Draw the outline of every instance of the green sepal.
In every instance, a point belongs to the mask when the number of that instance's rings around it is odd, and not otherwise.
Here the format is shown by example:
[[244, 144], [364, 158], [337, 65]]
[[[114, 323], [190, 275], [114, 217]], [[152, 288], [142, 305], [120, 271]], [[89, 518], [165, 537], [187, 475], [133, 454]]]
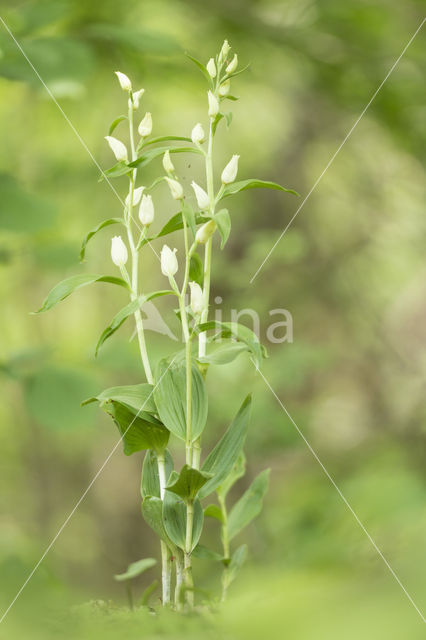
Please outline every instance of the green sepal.
[[225, 186], [221, 199], [248, 189], [257, 188], [263, 188], [277, 190], [294, 194], [295, 195], [300, 196], [299, 193], [291, 189], [286, 188], [274, 182], [269, 181], [265, 181], [257, 179], [246, 179], [248, 180], [234, 182]]
[[145, 413], [143, 417], [137, 415], [125, 405], [115, 401], [109, 401], [101, 406], [113, 419], [122, 437], [124, 455], [130, 455], [141, 450], [152, 449], [158, 452], [162, 452], [166, 448], [170, 434], [164, 425], [152, 415]]
[[201, 500], [212, 492], [226, 480], [238, 458], [243, 448], [247, 432], [251, 409], [251, 395], [248, 395], [242, 404], [236, 416], [225, 433], [217, 444], [207, 457], [202, 466], [202, 472], [212, 474], [212, 478], [200, 489], [199, 496]]
[[[146, 452], [142, 468], [141, 481], [141, 493], [143, 499], [147, 496], [161, 497], [158, 464], [158, 457], [155, 451], [151, 449]], [[173, 459], [167, 448], [164, 452], [166, 483], [173, 469]]]
[[84, 239], [81, 246], [80, 253], [80, 262], [84, 262], [85, 256], [86, 246], [93, 236], [97, 234], [100, 230], [108, 226], [116, 224], [124, 224], [124, 218], [111, 218], [106, 220], [105, 220], [100, 223], [89, 232]]
[[153, 558], [146, 558], [130, 564], [127, 569], [125, 573], [115, 575], [114, 578], [117, 581], [124, 581], [132, 579], [140, 575], [150, 568], [157, 564], [157, 560]]
[[174, 493], [183, 499], [185, 503], [189, 502], [193, 502], [200, 490], [212, 476], [212, 474], [202, 472], [185, 464], [179, 474], [173, 481], [173, 483], [167, 485], [166, 489]]
[[259, 474], [254, 480], [250, 486], [234, 506], [230, 512], [228, 518], [228, 531], [229, 541], [233, 538], [255, 518], [260, 512], [262, 508], [263, 499], [266, 493], [268, 487], [270, 470], [268, 469]]
[[117, 277], [94, 274], [81, 274], [72, 276], [58, 283], [49, 293], [39, 310], [33, 313], [41, 313], [49, 310], [76, 290], [82, 287], [98, 282], [104, 282], [118, 285], [128, 289], [128, 284], [122, 279]]

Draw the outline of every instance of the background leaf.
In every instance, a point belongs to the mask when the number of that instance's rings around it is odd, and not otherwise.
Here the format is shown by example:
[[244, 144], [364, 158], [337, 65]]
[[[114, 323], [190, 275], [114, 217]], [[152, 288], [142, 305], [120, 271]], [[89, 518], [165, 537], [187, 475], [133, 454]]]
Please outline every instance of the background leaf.
[[290, 193], [299, 196], [300, 194], [294, 190], [285, 188], [277, 183], [269, 181], [265, 181], [256, 179], [246, 179], [248, 180], [238, 181], [233, 183], [225, 186], [223, 193], [222, 198], [235, 194], [247, 189], [258, 188], [263, 188], [277, 190]]
[[114, 577], [116, 581], [124, 581], [135, 578], [143, 573], [157, 564], [157, 560], [153, 558], [146, 558], [130, 564], [127, 569], [125, 573], [115, 575]]
[[98, 282], [105, 282], [118, 285], [128, 289], [128, 285], [123, 279], [116, 277], [91, 274], [79, 274], [66, 279], [57, 284], [48, 294], [41, 307], [36, 313], [44, 312], [49, 310], [76, 290], [82, 287]]
[[228, 519], [228, 528], [229, 540], [231, 540], [259, 514], [262, 508], [262, 503], [268, 487], [270, 470], [268, 469], [260, 473], [254, 480], [247, 490], [230, 511]]

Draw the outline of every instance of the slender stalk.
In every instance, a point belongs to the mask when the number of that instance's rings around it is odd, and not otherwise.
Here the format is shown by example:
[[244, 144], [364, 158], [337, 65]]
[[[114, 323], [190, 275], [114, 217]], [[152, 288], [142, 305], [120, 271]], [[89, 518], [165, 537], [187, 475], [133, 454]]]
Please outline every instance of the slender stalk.
[[176, 570], [176, 575], [175, 598], [175, 607], [179, 612], [182, 608], [181, 588], [183, 583], [183, 562], [182, 555], [180, 551], [178, 551], [175, 556]]
[[[223, 555], [225, 560], [230, 561], [230, 545], [229, 541], [228, 520], [226, 504], [225, 498], [218, 494], [218, 498], [222, 514], [222, 521], [221, 536], [223, 547]], [[228, 586], [228, 573], [229, 571], [228, 566], [225, 566], [223, 573], [222, 582], [222, 593], [221, 600], [223, 603], [226, 599]]]
[[192, 537], [194, 508], [192, 500], [187, 502], [187, 522], [186, 531], [185, 552], [184, 557], [185, 579], [187, 590], [186, 596], [189, 606], [193, 608], [194, 602], [193, 583], [191, 554], [192, 550]]
[[[171, 598], [171, 554], [165, 542], [161, 541], [162, 572], [162, 599], [163, 605], [170, 604]], [[157, 460], [159, 476], [160, 490], [160, 494], [161, 500], [164, 500], [165, 488], [167, 482], [166, 477], [165, 460], [164, 455], [157, 454]]]

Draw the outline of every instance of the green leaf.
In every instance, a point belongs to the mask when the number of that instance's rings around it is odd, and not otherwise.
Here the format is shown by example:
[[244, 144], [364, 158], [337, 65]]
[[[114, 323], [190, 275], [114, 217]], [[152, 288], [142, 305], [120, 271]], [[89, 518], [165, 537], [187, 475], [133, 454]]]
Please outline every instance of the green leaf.
[[196, 327], [197, 333], [214, 329], [219, 330], [219, 335], [226, 337], [233, 337], [246, 345], [252, 354], [256, 364], [259, 368], [262, 358], [266, 357], [266, 351], [259, 341], [255, 333], [250, 329], [239, 323], [233, 322], [229, 322], [209, 321], [209, 322], [201, 324]]
[[133, 168], [141, 168], [147, 165], [151, 162], [158, 157], [163, 155], [167, 150], [171, 153], [194, 153], [199, 155], [202, 154], [201, 150], [195, 147], [173, 147], [169, 145], [156, 148], [145, 151], [137, 158], [133, 162], [128, 163], [128, 167]]
[[127, 580], [132, 579], [140, 575], [150, 568], [156, 565], [157, 563], [156, 559], [152, 558], [146, 558], [130, 564], [127, 569], [125, 573], [116, 575], [114, 576], [115, 580], [119, 581], [123, 581]]
[[99, 402], [101, 406], [109, 401], [114, 400], [123, 404], [130, 408], [136, 413], [143, 416], [143, 411], [153, 414], [157, 413], [156, 407], [153, 394], [153, 385], [146, 383], [135, 385], [119, 386], [108, 388], [97, 395], [86, 400], [81, 404], [84, 405], [94, 402]]
[[[186, 440], [186, 369], [184, 363], [164, 359], [159, 362], [156, 374], [157, 383], [154, 389], [154, 397], [160, 419], [171, 432], [182, 440]], [[197, 439], [201, 434], [206, 424], [208, 408], [208, 399], [204, 380], [197, 367], [192, 365], [192, 441]]]
[[139, 297], [129, 303], [116, 314], [111, 322], [101, 335], [96, 346], [95, 353], [97, 357], [99, 350], [106, 340], [116, 332], [128, 317], [135, 313], [146, 302], [161, 296], [170, 295], [175, 295], [175, 292], [171, 290], [162, 290], [139, 296]]
[[[162, 237], [179, 230], [183, 229], [182, 212], [179, 212], [173, 216], [169, 220], [157, 234], [142, 241], [141, 246], [158, 238]], [[199, 213], [195, 215], [195, 224], [198, 225], [206, 222], [206, 218]]]
[[217, 488], [227, 478], [238, 458], [242, 450], [247, 432], [251, 409], [251, 395], [247, 396], [233, 421], [218, 443], [207, 457], [202, 466], [203, 473], [209, 473], [214, 476], [200, 489], [199, 495], [200, 499], [204, 498]]
[[244, 476], [245, 472], [246, 462], [245, 456], [242, 450], [226, 479], [222, 483], [216, 490], [218, 495], [219, 495], [224, 499], [232, 487], [240, 478]]
[[203, 288], [204, 270], [203, 263], [200, 257], [196, 252], [191, 257], [190, 261], [189, 280], [198, 283]]
[[169, 141], [179, 141], [192, 142], [191, 138], [189, 137], [179, 136], [175, 136], [169, 135], [171, 136], [162, 136], [153, 138], [148, 141], [144, 143], [144, 147], [157, 143]]
[[226, 344], [220, 344], [216, 345], [212, 344], [206, 356], [198, 357], [198, 362], [216, 365], [228, 364], [237, 358], [241, 353], [249, 351], [251, 350], [244, 343], [234, 342]]
[[245, 72], [250, 66], [250, 64], [247, 64], [246, 66], [239, 69], [223, 77], [222, 82], [227, 79], [229, 79]]
[[231, 221], [229, 213], [227, 209], [222, 209], [214, 216], [219, 232], [221, 236], [221, 249], [223, 249], [229, 237], [231, 229]]
[[142, 514], [145, 521], [166, 544], [172, 550], [174, 549], [174, 545], [167, 534], [164, 526], [163, 517], [163, 503], [160, 498], [152, 496], [146, 496], [142, 503]]
[[210, 86], [212, 86], [212, 80], [210, 75], [207, 70], [206, 66], [197, 59], [189, 54], [185, 53], [186, 57], [192, 61], [199, 69], [208, 81]]
[[149, 606], [149, 602], [151, 595], [155, 592], [159, 585], [159, 582], [156, 578], [143, 592], [140, 600], [141, 606]]
[[212, 123], [212, 128], [213, 136], [216, 132], [216, 130], [219, 123], [224, 117], [224, 114], [220, 112], [220, 113], [217, 114]]
[[[183, 550], [185, 550], [186, 531], [186, 506], [183, 500], [173, 492], [166, 490], [163, 505], [163, 516], [164, 528], [168, 536], [172, 541], [176, 545]], [[198, 544], [202, 531], [204, 515], [200, 501], [197, 498], [194, 502], [194, 510], [192, 540], [192, 549]], [[173, 472], [171, 480], [178, 476]]]
[[105, 177], [109, 178], [113, 178], [122, 176], [131, 173], [132, 170], [126, 162], [120, 161], [102, 173], [99, 179], [100, 183]]
[[232, 112], [229, 112], [225, 114], [224, 115], [226, 122], [226, 123], [228, 130], [232, 122], [233, 116]]
[[174, 479], [173, 483], [167, 485], [166, 489], [174, 493], [180, 497], [186, 502], [192, 502], [195, 498], [201, 488], [211, 478], [211, 474], [202, 472], [185, 464], [182, 469], [177, 478]]
[[119, 124], [123, 121], [127, 119], [127, 116], [125, 115], [119, 115], [111, 124], [109, 130], [108, 135], [111, 136], [113, 132]]
[[39, 313], [47, 311], [54, 307], [58, 303], [63, 300], [76, 290], [84, 286], [92, 284], [96, 282], [105, 282], [118, 285], [128, 289], [127, 283], [122, 279], [117, 277], [92, 274], [81, 274], [72, 276], [58, 283], [49, 293], [39, 310], [34, 313]]
[[[141, 493], [143, 499], [147, 496], [161, 497], [157, 454], [151, 449], [146, 452], [142, 468], [141, 485]], [[173, 469], [173, 461], [170, 453], [167, 449], [164, 451], [166, 483]]]
[[148, 449], [153, 449], [161, 453], [166, 448], [170, 434], [163, 424], [150, 414], [145, 413], [143, 417], [136, 415], [126, 406], [116, 401], [111, 401], [104, 404], [102, 407], [113, 419], [122, 437], [124, 454], [129, 455], [138, 451]]
[[86, 247], [91, 238], [95, 235], [102, 229], [108, 226], [116, 224], [124, 224], [124, 220], [121, 218], [112, 218], [105, 220], [100, 223], [87, 234], [81, 246], [80, 255], [80, 262], [84, 262]]
[[188, 226], [191, 230], [194, 237], [195, 239], [196, 230], [196, 226], [195, 215], [193, 210], [191, 206], [186, 202], [184, 202], [182, 209], [182, 214], [183, 218]]
[[222, 523], [224, 522], [223, 514], [222, 511], [218, 505], [214, 504], [209, 504], [204, 510], [204, 516], [206, 517], [210, 517], [216, 519]]
[[220, 562], [223, 560], [222, 555], [204, 546], [205, 545], [198, 544], [193, 550], [192, 555], [197, 558]]
[[278, 184], [274, 182], [258, 180], [259, 179], [247, 179], [247, 180], [235, 182], [231, 184], [226, 185], [223, 192], [222, 198], [238, 193], [244, 190], [255, 188], [264, 188], [278, 190], [285, 192], [291, 193], [295, 195], [299, 196], [300, 194], [294, 190], [285, 188]]
[[246, 544], [242, 544], [241, 546], [236, 549], [232, 556], [231, 561], [226, 569], [223, 574], [223, 581], [226, 587], [227, 588], [235, 579], [237, 575], [244, 563], [247, 557], [248, 548]]
[[260, 512], [262, 507], [263, 499], [266, 493], [268, 487], [270, 470], [268, 469], [259, 474], [254, 480], [251, 485], [234, 506], [231, 511], [228, 518], [228, 527], [229, 541], [233, 538], [255, 518]]

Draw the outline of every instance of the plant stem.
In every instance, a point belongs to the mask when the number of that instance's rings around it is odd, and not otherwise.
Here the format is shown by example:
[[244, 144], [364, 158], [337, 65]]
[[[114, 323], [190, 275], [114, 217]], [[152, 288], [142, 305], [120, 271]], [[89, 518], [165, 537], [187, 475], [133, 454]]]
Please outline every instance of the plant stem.
[[184, 557], [185, 579], [187, 591], [186, 595], [188, 604], [192, 608], [194, 604], [193, 582], [191, 553], [192, 549], [193, 512], [193, 501], [188, 501], [186, 509], [187, 509], [187, 522], [186, 531], [185, 552]]
[[183, 582], [183, 566], [182, 555], [179, 549], [175, 555], [176, 569], [176, 575], [175, 598], [175, 606], [178, 611], [182, 610], [181, 589]]
[[[222, 514], [222, 522], [221, 535], [223, 547], [223, 554], [226, 561], [230, 561], [230, 547], [229, 540], [228, 521], [226, 503], [225, 498], [218, 493], [218, 498]], [[227, 594], [228, 584], [228, 566], [226, 564], [223, 572], [222, 583], [222, 594], [221, 601], [224, 602], [226, 598]]]
[[[164, 606], [170, 604], [171, 586], [171, 563], [170, 552], [164, 541], [161, 541], [162, 572], [162, 601]], [[167, 480], [166, 478], [165, 459], [163, 454], [157, 454], [157, 462], [159, 475], [160, 493], [161, 500], [164, 500], [165, 488]]]

